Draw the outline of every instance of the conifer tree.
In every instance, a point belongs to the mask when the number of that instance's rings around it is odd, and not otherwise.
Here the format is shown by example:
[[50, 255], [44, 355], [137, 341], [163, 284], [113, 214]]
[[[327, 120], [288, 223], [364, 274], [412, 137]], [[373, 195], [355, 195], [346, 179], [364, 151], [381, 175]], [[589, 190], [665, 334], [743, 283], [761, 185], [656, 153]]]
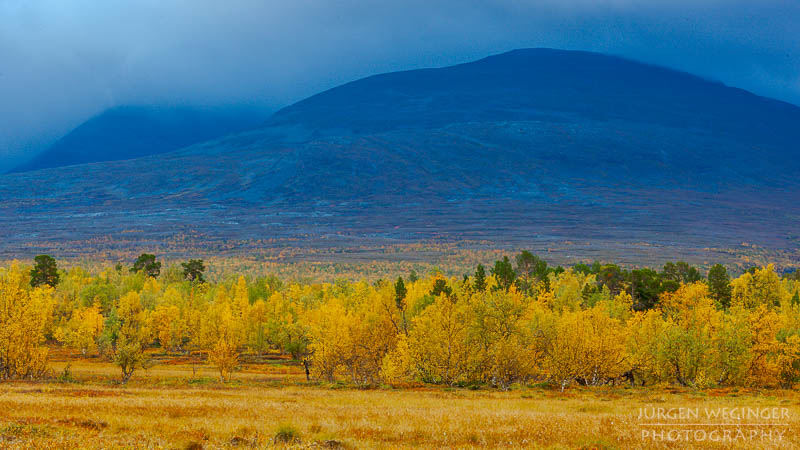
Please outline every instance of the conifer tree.
[[47, 285], [51, 287], [55, 287], [59, 283], [60, 279], [55, 259], [48, 255], [39, 255], [34, 258], [35, 264], [30, 274], [31, 276], [30, 282], [31, 286], [35, 288], [43, 285]]
[[479, 264], [477, 267], [474, 277], [474, 287], [475, 291], [480, 292], [485, 291], [486, 287], [486, 276], [485, 269], [483, 265]]

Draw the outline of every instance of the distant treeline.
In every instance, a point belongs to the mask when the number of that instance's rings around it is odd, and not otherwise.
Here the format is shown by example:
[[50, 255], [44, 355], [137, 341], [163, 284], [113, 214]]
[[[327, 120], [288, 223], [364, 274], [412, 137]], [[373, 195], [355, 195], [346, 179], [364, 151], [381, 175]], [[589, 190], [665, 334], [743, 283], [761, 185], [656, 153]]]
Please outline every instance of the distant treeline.
[[232, 273], [215, 283], [205, 281], [205, 262], [197, 259], [163, 269], [155, 255], [143, 254], [127, 268], [120, 265], [92, 274], [78, 267], [62, 272], [53, 258], [41, 254], [28, 268], [16, 262], [0, 269], [0, 379], [47, 377], [47, 344], [68, 346], [87, 354], [101, 354], [120, 366], [123, 382], [148, 364], [153, 349], [171, 353], [200, 352], [217, 368], [223, 381], [230, 379], [244, 353], [282, 352], [302, 363], [309, 379], [369, 385], [423, 383], [454, 385], [484, 384], [506, 389], [512, 384], [546, 382], [563, 389], [572, 384], [593, 385], [624, 382], [638, 385], [675, 383], [691, 387], [723, 386], [790, 387], [800, 379], [800, 271], [779, 275], [772, 266], [755, 267], [732, 279], [724, 266], [715, 264], [706, 274], [685, 262], [667, 263], [660, 272], [649, 268], [626, 270], [614, 264], [578, 264], [569, 268], [554, 267], [527, 251], [511, 259], [506, 257], [460, 278], [446, 277], [438, 271], [373, 282], [287, 283], [273, 276], [249, 278]]

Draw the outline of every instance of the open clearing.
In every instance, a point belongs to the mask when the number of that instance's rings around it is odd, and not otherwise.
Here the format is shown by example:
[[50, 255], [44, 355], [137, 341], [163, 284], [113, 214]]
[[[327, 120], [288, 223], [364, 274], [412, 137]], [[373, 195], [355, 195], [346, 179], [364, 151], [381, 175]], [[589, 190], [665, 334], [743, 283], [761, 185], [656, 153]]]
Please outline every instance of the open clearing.
[[[487, 388], [473, 389], [414, 386], [359, 389], [349, 386], [306, 383], [299, 365], [278, 361], [245, 365], [230, 384], [218, 383], [211, 368], [185, 358], [161, 358], [156, 365], [135, 375], [125, 387], [112, 380], [119, 378], [116, 367], [102, 361], [58, 358], [52, 365], [54, 374], [60, 374], [69, 363], [72, 381], [0, 383], [0, 448], [216, 448], [285, 446], [315, 448], [387, 448], [410, 447], [433, 448], [507, 447], [556, 448], [795, 448], [800, 447], [800, 396], [792, 391], [707, 390], [697, 391], [621, 386], [570, 389], [563, 393], [546, 387], [520, 387], [504, 392]], [[723, 408], [778, 409], [784, 417], [741, 418], [736, 427], [723, 417], [706, 418], [706, 411], [724, 411]], [[693, 439], [706, 436], [703, 441], [679, 439], [673, 442], [643, 436], [655, 427], [643, 427], [641, 423], [667, 422], [666, 430], [692, 430]], [[661, 407], [665, 412], [698, 411], [699, 417], [638, 418], [642, 408], [650, 415]], [[747, 439], [724, 440], [725, 429], [733, 439], [741, 429]], [[719, 440], [713, 441], [710, 433], [716, 429]], [[700, 421], [704, 427], [685, 426]]]

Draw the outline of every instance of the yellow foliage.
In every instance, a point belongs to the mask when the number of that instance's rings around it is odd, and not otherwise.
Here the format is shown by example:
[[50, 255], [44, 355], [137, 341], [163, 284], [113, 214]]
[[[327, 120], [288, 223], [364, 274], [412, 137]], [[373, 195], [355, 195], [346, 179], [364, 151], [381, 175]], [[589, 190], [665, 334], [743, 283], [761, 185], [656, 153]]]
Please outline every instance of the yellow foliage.
[[781, 348], [781, 344], [776, 339], [780, 324], [777, 313], [773, 312], [766, 304], [762, 304], [749, 314], [749, 326], [751, 339], [749, 351], [751, 355], [748, 371], [747, 383], [754, 386], [766, 386], [778, 384], [780, 377], [780, 369], [776, 361], [776, 357]]
[[409, 337], [409, 351], [414, 362], [416, 374], [425, 382], [451, 384], [466, 380], [475, 369], [473, 362], [473, 351], [467, 338], [469, 318], [467, 304], [453, 301], [445, 296], [440, 296], [433, 304], [429, 306], [419, 315], [413, 319]]
[[684, 301], [693, 303], [692, 307], [678, 310], [674, 317], [668, 317], [662, 334], [656, 346], [656, 358], [658, 365], [658, 372], [662, 380], [676, 381], [682, 385], [691, 386], [697, 386], [698, 381], [704, 381], [709, 377], [716, 378], [717, 374], [710, 373], [715, 366], [717, 356], [711, 346], [720, 327], [722, 316], [722, 312], [716, 309], [713, 300], [707, 297], [688, 295], [693, 291], [691, 288], [685, 291]]
[[752, 354], [752, 335], [750, 325], [750, 312], [739, 305], [730, 309], [728, 313], [723, 316], [719, 328], [714, 337], [713, 344], [707, 350], [714, 353], [714, 365], [717, 371], [717, 377], [716, 382], [720, 384], [743, 384], [748, 376]]
[[181, 317], [180, 310], [176, 305], [161, 304], [157, 306], [151, 315], [151, 324], [153, 331], [161, 346], [166, 351], [174, 351], [179, 349], [182, 343], [182, 339], [185, 334], [185, 324]]
[[628, 370], [629, 365], [625, 347], [626, 330], [622, 322], [606, 315], [602, 308], [596, 307], [591, 309], [564, 313], [555, 322], [555, 326], [551, 328], [543, 335], [541, 345], [543, 356], [543, 366], [545, 373], [563, 389], [574, 380], [584, 384], [596, 385], [619, 377]]
[[796, 335], [792, 335], [787, 338], [786, 342], [780, 343], [777, 358], [775, 364], [778, 371], [781, 386], [788, 389], [792, 388], [794, 384], [800, 377], [800, 336]]
[[150, 339], [150, 330], [147, 326], [147, 312], [142, 306], [140, 295], [136, 292], [129, 292], [119, 299], [117, 310], [118, 325], [119, 329], [115, 340], [111, 346], [112, 359], [121, 369], [123, 382], [127, 382], [137, 368], [144, 368], [148, 362], [144, 350]]
[[470, 344], [473, 349], [476, 368], [482, 380], [504, 389], [514, 382], [526, 381], [534, 375], [538, 361], [537, 350], [533, 344], [533, 338], [527, 325], [534, 301], [513, 288], [507, 293], [496, 291], [473, 294], [470, 305]]
[[59, 327], [56, 331], [56, 339], [68, 346], [80, 350], [84, 355], [90, 351], [94, 351], [98, 348], [96, 341], [103, 330], [105, 319], [101, 312], [100, 304], [96, 303], [92, 307], [74, 310], [71, 318], [63, 327]]
[[710, 296], [707, 283], [697, 282], [686, 285], [681, 285], [676, 291], [663, 293], [660, 297], [659, 307], [666, 316], [671, 317], [675, 317], [685, 310], [703, 307], [709, 307], [713, 305], [713, 301]]
[[15, 263], [6, 274], [0, 274], [0, 380], [12, 378], [36, 378], [42, 376], [46, 369], [48, 350], [43, 345], [45, 328], [49, 322], [54, 302], [52, 288], [45, 286], [30, 290], [26, 289], [27, 280], [19, 266]]
[[632, 297], [629, 293], [622, 291], [611, 299], [599, 301], [596, 306], [605, 312], [605, 314], [612, 318], [625, 322], [631, 317], [633, 304]]
[[[127, 380], [136, 368], [146, 366], [145, 348], [157, 342], [166, 351], [201, 350], [225, 381], [230, 379], [243, 351], [262, 354], [274, 348], [304, 364], [308, 374], [322, 380], [369, 384], [420, 381], [443, 384], [484, 383], [504, 389], [514, 384], [549, 380], [563, 388], [575, 383], [597, 385], [625, 379], [642, 383], [678, 383], [694, 387], [718, 385], [790, 386], [800, 378], [800, 307], [789, 300], [799, 282], [780, 279], [771, 265], [732, 280], [732, 303], [726, 309], [714, 303], [706, 283], [679, 285], [675, 291], [661, 294], [654, 310], [634, 313], [631, 295], [623, 289], [613, 298], [606, 286], [597, 289], [595, 276], [569, 270], [550, 274], [534, 290], [492, 289], [497, 283], [494, 276], [487, 276], [487, 290], [479, 292], [459, 278], [448, 278], [440, 271], [406, 284], [406, 299], [398, 304], [393, 283], [339, 280], [333, 283], [250, 283], [244, 276], [226, 277], [219, 283], [189, 283], [166, 274], [159, 280], [109, 269], [94, 276], [73, 268], [55, 289], [29, 289], [25, 272], [15, 265], [0, 271], [0, 377], [35, 377], [43, 372], [46, 360], [45, 335], [84, 352], [107, 349]], [[93, 297], [103, 301], [87, 306]]]
[[410, 351], [408, 344], [408, 337], [404, 334], [400, 334], [394, 349], [385, 355], [381, 365], [380, 377], [385, 383], [394, 384], [401, 382], [413, 377], [414, 371], [414, 366]]
[[250, 305], [249, 294], [246, 281], [244, 277], [240, 276], [234, 289], [233, 302], [232, 306], [234, 315], [235, 315], [241, 320], [245, 320], [245, 319], [249, 312]]
[[395, 345], [398, 331], [385, 311], [385, 298], [369, 286], [358, 286], [352, 296], [341, 298], [334, 298], [307, 312], [304, 318], [308, 324], [308, 333], [310, 341], [309, 350], [311, 354], [312, 370], [315, 377], [332, 381], [340, 374], [359, 384], [372, 384], [379, 380], [385, 357]]
[[771, 307], [779, 306], [790, 299], [791, 295], [785, 288], [771, 264], [763, 268], [756, 269], [754, 274], [747, 272], [741, 276], [731, 281], [732, 293], [731, 306], [743, 306], [748, 309], [753, 309], [762, 304]]
[[250, 349], [260, 355], [268, 349], [270, 343], [269, 326], [270, 318], [268, 314], [268, 308], [267, 303], [263, 300], [259, 299], [253, 303], [249, 311], [247, 322], [247, 344]]
[[233, 372], [238, 364], [239, 351], [237, 346], [230, 340], [223, 338], [215, 342], [209, 350], [208, 357], [208, 361], [218, 369], [221, 381], [230, 381]]
[[557, 311], [574, 311], [580, 308], [582, 301], [582, 290], [587, 278], [585, 274], [577, 273], [570, 269], [556, 276], [551, 275], [552, 296], [548, 299], [552, 308]]
[[664, 320], [660, 311], [651, 310], [633, 313], [627, 324], [628, 334], [626, 341], [627, 352], [630, 358], [631, 375], [638, 379], [635, 381], [648, 382], [664, 381], [659, 359], [661, 346], [663, 342], [662, 338], [671, 324]]
[[209, 308], [202, 322], [201, 346], [208, 349], [208, 358], [210, 363], [217, 367], [222, 381], [229, 381], [238, 362], [239, 350], [245, 343], [246, 336], [245, 319], [242, 315], [240, 299], [236, 303], [226, 294], [225, 289], [219, 288], [213, 303]]

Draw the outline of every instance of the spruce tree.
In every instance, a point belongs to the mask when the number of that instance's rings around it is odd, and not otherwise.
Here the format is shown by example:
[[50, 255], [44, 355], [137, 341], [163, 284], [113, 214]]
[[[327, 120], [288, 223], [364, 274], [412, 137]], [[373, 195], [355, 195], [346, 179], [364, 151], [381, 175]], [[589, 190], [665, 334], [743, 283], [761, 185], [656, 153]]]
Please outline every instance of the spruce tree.
[[479, 264], [477, 267], [474, 277], [474, 287], [475, 291], [480, 292], [485, 291], [486, 287], [486, 276], [485, 269], [483, 265]]
[[47, 285], [54, 287], [59, 283], [60, 277], [58, 272], [56, 260], [48, 255], [39, 255], [34, 258], [35, 265], [30, 273], [31, 277], [30, 282], [31, 286], [35, 288], [43, 285]]
[[130, 271], [136, 273], [143, 271], [148, 277], [157, 278], [160, 274], [161, 266], [161, 262], [156, 261], [155, 255], [143, 253], [138, 257]]
[[716, 264], [709, 270], [708, 279], [709, 290], [712, 296], [718, 304], [725, 308], [730, 307], [731, 295], [730, 277], [725, 267], [719, 264]]
[[405, 299], [407, 294], [407, 290], [404, 284], [403, 278], [399, 277], [394, 287], [396, 296], [395, 299], [398, 310], [403, 311], [405, 308]]
[[508, 291], [515, 281], [516, 274], [508, 257], [506, 255], [501, 262], [500, 260], [495, 262], [495, 265], [491, 272], [497, 280], [497, 289], [501, 289]]
[[183, 275], [186, 280], [194, 282], [204, 283], [205, 281], [203, 274], [206, 268], [202, 259], [192, 259], [187, 262], [181, 264], [183, 268]]
[[398, 310], [401, 312], [402, 320], [402, 328], [405, 334], [408, 335], [408, 330], [405, 310], [406, 306], [405, 299], [407, 294], [407, 290], [404, 284], [403, 278], [399, 277], [395, 285], [395, 299]]

